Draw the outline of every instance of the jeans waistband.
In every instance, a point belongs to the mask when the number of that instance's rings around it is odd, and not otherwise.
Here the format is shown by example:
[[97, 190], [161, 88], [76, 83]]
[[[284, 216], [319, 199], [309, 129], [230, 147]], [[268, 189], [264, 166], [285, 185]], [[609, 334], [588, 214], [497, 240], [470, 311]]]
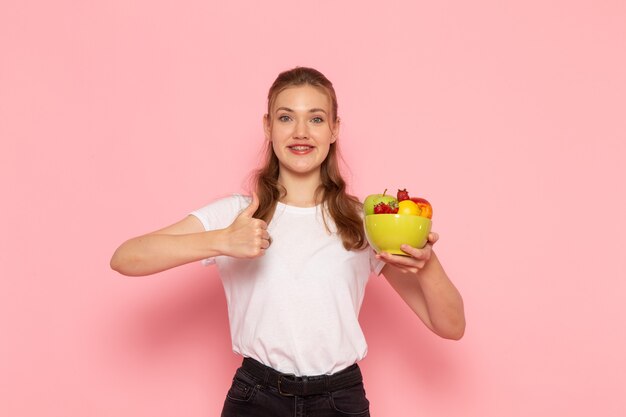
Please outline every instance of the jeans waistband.
[[345, 369], [334, 374], [330, 375], [304, 376], [300, 377], [290, 374], [281, 373], [251, 358], [244, 358], [242, 368], [261, 382], [267, 386], [276, 387], [281, 395], [290, 396], [297, 396], [318, 395], [326, 392], [330, 392], [356, 385], [362, 382], [362, 375], [360, 369], [356, 363]]

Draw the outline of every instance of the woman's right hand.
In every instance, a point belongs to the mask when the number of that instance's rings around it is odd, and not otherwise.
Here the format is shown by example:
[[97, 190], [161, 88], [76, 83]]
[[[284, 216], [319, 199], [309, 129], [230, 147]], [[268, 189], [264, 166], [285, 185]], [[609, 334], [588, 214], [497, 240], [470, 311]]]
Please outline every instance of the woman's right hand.
[[255, 258], [264, 255], [265, 251], [270, 245], [270, 237], [267, 228], [267, 223], [261, 219], [252, 218], [259, 206], [259, 200], [257, 194], [253, 191], [251, 204], [241, 212], [229, 227], [223, 230], [225, 237], [223, 254], [238, 258]]

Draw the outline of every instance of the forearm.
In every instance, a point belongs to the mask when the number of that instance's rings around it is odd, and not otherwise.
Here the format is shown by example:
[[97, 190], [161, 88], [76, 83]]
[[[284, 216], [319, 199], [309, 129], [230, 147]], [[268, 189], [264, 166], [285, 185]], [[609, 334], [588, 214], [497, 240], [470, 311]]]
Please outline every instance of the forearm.
[[111, 268], [124, 275], [133, 276], [140, 276], [152, 274], [185, 264], [214, 256], [220, 255], [223, 237], [221, 229], [214, 231], [175, 235], [155, 233], [137, 237], [124, 242], [115, 252], [110, 262]]
[[463, 335], [465, 328], [465, 321], [463, 301], [459, 292], [448, 277], [434, 252], [431, 257], [424, 267], [417, 274], [417, 279], [428, 313], [428, 317], [433, 331], [443, 337], [453, 339], [460, 339]]

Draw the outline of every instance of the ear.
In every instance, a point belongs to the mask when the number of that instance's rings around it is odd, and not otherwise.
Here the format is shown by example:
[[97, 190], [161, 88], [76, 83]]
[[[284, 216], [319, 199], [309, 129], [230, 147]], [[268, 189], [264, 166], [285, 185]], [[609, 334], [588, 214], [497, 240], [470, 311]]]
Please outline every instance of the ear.
[[341, 119], [338, 117], [334, 125], [331, 129], [332, 135], [331, 143], [335, 143], [339, 135], [340, 129], [340, 125]]
[[266, 140], [271, 141], [271, 125], [268, 113], [263, 116], [263, 126], [265, 137]]

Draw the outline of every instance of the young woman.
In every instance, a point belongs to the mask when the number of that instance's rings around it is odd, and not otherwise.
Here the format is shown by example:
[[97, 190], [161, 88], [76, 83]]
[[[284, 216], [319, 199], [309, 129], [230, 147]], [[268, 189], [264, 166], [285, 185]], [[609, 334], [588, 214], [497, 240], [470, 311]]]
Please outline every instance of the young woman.
[[458, 339], [463, 335], [465, 324], [462, 298], [444, 271], [432, 248], [439, 236], [431, 232], [426, 248], [402, 247], [409, 256], [377, 254], [368, 246], [365, 238], [359, 200], [348, 194], [339, 170], [337, 144], [340, 123], [336, 96], [331, 82], [315, 69], [298, 67], [280, 74], [268, 92], [268, 110], [263, 123], [267, 146], [267, 159], [256, 175], [256, 188], [251, 197], [236, 195], [216, 201], [192, 213], [181, 221], [163, 229], [131, 239], [121, 245], [112, 257], [111, 268], [125, 275], [147, 275], [198, 260], [217, 263], [226, 293], [233, 347], [245, 359], [236, 373], [224, 404], [222, 416], [369, 416], [369, 406], [357, 362], [365, 356], [367, 347], [358, 319], [368, 276], [382, 273], [400, 296], [432, 331], [444, 338]]

